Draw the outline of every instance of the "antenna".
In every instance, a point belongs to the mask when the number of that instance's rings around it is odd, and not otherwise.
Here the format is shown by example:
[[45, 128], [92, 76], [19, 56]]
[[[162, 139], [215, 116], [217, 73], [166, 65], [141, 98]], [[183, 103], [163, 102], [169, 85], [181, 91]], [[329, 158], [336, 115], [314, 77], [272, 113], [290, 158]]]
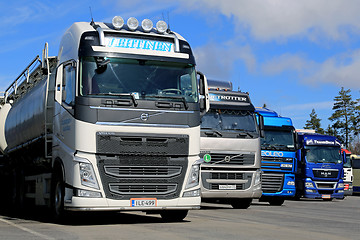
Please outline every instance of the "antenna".
[[169, 11], [167, 11], [167, 19], [168, 25], [168, 29], [172, 29], [170, 27], [170, 20], [169, 15]]
[[89, 6], [90, 14], [91, 18], [91, 22], [90, 25], [93, 26], [95, 25], [93, 18], [91, 6]]

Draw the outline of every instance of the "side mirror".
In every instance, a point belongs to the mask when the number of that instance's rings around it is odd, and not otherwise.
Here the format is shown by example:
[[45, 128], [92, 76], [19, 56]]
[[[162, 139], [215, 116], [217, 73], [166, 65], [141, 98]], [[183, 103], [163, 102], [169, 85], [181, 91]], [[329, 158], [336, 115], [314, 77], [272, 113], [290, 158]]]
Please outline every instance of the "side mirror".
[[344, 152], [342, 152], [343, 164], [347, 163], [346, 153]]
[[207, 80], [205, 75], [199, 71], [197, 71], [197, 73], [199, 76], [199, 88], [200, 100], [199, 98], [200, 106], [200, 112], [201, 116], [205, 115], [205, 114], [210, 108], [209, 95], [208, 91], [208, 87]]
[[258, 120], [260, 135], [261, 138], [264, 138], [265, 136], [265, 134], [264, 127], [265, 129], [264, 124], [264, 119], [262, 115], [260, 114], [258, 114]]
[[294, 135], [295, 149], [300, 149], [300, 146], [298, 137], [298, 133], [295, 131], [294, 130]]

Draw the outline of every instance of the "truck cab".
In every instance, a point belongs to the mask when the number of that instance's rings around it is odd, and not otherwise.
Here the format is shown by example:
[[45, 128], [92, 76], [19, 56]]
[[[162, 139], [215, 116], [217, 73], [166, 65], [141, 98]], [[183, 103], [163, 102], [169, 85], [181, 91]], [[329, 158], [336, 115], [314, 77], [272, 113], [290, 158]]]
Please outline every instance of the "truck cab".
[[297, 135], [291, 119], [286, 117], [281, 116], [274, 111], [267, 108], [256, 108], [256, 112], [263, 116], [264, 120], [264, 128], [265, 136], [261, 140], [261, 156], [262, 154], [261, 169], [263, 171], [262, 178], [262, 188], [263, 194], [259, 201], [265, 201], [270, 203], [270, 205], [282, 205], [287, 198], [292, 198], [295, 194], [295, 171], [297, 166], [297, 162], [295, 154], [297, 149]]
[[298, 164], [298, 168], [296, 174], [296, 197], [317, 198], [331, 201], [333, 199], [344, 199], [343, 165], [344, 161], [341, 151], [341, 143], [336, 137], [312, 133], [305, 133], [301, 132], [298, 134], [299, 138], [300, 148], [297, 152]]
[[261, 195], [260, 162], [261, 158], [260, 151], [260, 138], [261, 132], [257, 124], [255, 114], [255, 109], [247, 93], [232, 91], [232, 86], [231, 82], [208, 80], [210, 107], [209, 112], [204, 115], [201, 120], [201, 155], [205, 161], [201, 165], [201, 191], [202, 201], [229, 203], [235, 208], [248, 208], [254, 198], [259, 198]]
[[342, 153], [345, 158], [346, 158], [346, 163], [345, 161], [343, 168], [344, 166], [344, 194], [345, 196], [352, 195], [353, 193], [353, 171], [351, 157], [351, 153], [350, 151], [346, 149], [342, 149]]

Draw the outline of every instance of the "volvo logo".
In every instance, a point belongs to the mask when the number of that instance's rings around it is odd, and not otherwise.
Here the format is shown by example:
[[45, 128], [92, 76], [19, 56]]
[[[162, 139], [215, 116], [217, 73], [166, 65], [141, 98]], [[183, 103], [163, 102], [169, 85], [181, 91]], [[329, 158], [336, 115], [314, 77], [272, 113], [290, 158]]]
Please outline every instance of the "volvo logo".
[[140, 117], [141, 120], [143, 121], [147, 121], [149, 118], [149, 114], [147, 113], [142, 113]]
[[261, 151], [261, 153], [263, 156], [276, 157], [283, 157], [284, 153], [283, 152], [267, 151]]
[[230, 156], [226, 156], [224, 159], [225, 162], [230, 162], [231, 158]]

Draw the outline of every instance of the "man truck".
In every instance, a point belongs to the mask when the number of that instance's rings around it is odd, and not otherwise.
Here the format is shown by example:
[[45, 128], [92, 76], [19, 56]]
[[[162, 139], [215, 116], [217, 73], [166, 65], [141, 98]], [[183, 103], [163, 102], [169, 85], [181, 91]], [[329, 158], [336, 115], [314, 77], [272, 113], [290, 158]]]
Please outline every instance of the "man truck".
[[290, 118], [280, 116], [279, 114], [267, 108], [256, 108], [256, 112], [263, 116], [264, 120], [264, 138], [261, 138], [261, 154], [262, 158], [261, 165], [261, 170], [263, 171], [262, 178], [262, 188], [263, 194], [259, 201], [265, 201], [270, 203], [270, 205], [274, 205], [281, 206], [284, 202], [285, 199], [294, 197], [296, 189], [295, 188], [295, 172], [297, 161], [295, 156], [297, 145], [297, 134]]
[[299, 199], [300, 197], [311, 198], [317, 198], [330, 201], [335, 198], [340, 199], [344, 198], [343, 166], [344, 161], [345, 161], [341, 152], [341, 143], [336, 137], [314, 133], [298, 132], [300, 147], [297, 152], [298, 166], [296, 174], [296, 198]]
[[220, 81], [208, 80], [210, 104], [210, 110], [201, 118], [201, 155], [204, 161], [201, 165], [201, 192], [202, 200], [206, 202], [213, 202], [230, 203], [233, 208], [248, 208], [254, 198], [260, 198], [262, 193], [261, 188], [261, 176], [260, 163], [261, 159], [260, 148], [260, 138], [262, 131], [262, 127], [258, 127], [255, 115], [255, 109], [247, 93], [236, 91], [232, 91], [232, 83]]
[[76, 22], [63, 35], [57, 56], [49, 57], [46, 43], [41, 59], [38, 55], [6, 90], [0, 112], [0, 148], [6, 159], [6, 173], [12, 184], [14, 191], [8, 194], [13, 202], [20, 206], [30, 201], [38, 205], [50, 206], [56, 220], [70, 211], [109, 211], [136, 210], [160, 214], [164, 220], [177, 221], [184, 219], [190, 209], [199, 209], [201, 204], [199, 179], [200, 161], [200, 114], [204, 114], [209, 106], [206, 77], [195, 69], [195, 60], [190, 45], [183, 37], [169, 29], [164, 21], [158, 21], [155, 28], [151, 20], [144, 19], [139, 27], [138, 19], [131, 17], [125, 24], [122, 17], [116, 16], [111, 23], [93, 22]]

